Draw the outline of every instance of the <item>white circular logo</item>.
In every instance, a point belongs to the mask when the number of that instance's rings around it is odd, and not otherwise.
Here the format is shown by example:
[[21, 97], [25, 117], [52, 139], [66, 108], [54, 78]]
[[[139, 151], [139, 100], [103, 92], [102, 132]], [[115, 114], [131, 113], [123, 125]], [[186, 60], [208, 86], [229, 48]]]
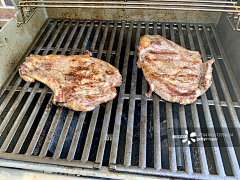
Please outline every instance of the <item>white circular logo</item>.
[[188, 139], [188, 130], [185, 130], [185, 137], [187, 137], [182, 139], [182, 143], [184, 143], [188, 142], [188, 144], [191, 144], [192, 142], [196, 142], [196, 139], [193, 137], [196, 137], [196, 132], [192, 132], [190, 135], [190, 139]]

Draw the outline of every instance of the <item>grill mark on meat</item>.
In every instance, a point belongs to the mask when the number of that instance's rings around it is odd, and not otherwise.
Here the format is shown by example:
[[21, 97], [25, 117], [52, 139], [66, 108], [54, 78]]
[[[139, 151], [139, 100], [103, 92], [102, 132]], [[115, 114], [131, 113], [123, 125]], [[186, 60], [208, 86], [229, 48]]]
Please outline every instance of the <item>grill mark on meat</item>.
[[148, 53], [155, 54], [168, 55], [178, 55], [178, 53], [170, 51], [166, 49], [162, 50], [149, 50]]
[[86, 70], [85, 71], [90, 70], [90, 68], [89, 67], [85, 67], [79, 66], [77, 68], [76, 66], [76, 71]]
[[151, 74], [152, 77], [166, 86], [169, 91], [171, 95], [186, 96], [193, 95], [197, 94], [195, 92], [195, 90], [192, 90], [187, 93], [183, 93], [177, 90], [176, 89], [177, 85], [176, 87], [176, 84], [174, 84], [167, 82], [162, 78], [154, 74]]
[[[153, 51], [154, 53], [153, 53], [150, 51], [143, 56], [144, 60], [145, 61], [149, 61], [149, 62], [153, 61], [157, 61], [162, 60], [160, 61], [165, 61], [165, 63], [168, 63], [174, 61], [178, 62], [179, 61], [186, 62], [193, 67], [199, 64], [199, 62], [201, 62], [202, 61], [198, 59], [189, 61], [190, 58], [188, 56], [184, 57], [181, 54], [177, 53], [173, 53], [165, 51], [157, 51], [159, 52]], [[186, 67], [190, 69], [190, 67], [187, 67], [186, 65]], [[155, 54], [155, 57], [154, 55]]]
[[161, 41], [152, 41], [151, 40], [150, 45], [161, 45], [162, 44]]
[[113, 72], [112, 72], [108, 70], [106, 70], [105, 73], [109, 75], [113, 75]]
[[168, 84], [167, 87], [169, 90], [170, 91], [172, 92], [170, 94], [173, 96], [185, 96], [196, 95], [196, 90], [191, 90], [187, 92], [189, 93], [182, 93], [178, 91], [177, 91], [175, 86], [171, 84], [172, 85]]

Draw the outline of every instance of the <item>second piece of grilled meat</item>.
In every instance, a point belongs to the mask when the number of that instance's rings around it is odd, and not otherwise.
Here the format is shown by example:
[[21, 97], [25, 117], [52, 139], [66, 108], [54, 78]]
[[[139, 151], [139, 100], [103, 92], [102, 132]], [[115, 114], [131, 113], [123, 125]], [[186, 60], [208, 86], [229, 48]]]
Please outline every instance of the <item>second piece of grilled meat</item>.
[[176, 102], [182, 104], [188, 104], [192, 103], [197, 100], [197, 97], [202, 95], [211, 85], [212, 71], [212, 66], [214, 59], [209, 60], [203, 64], [199, 52], [194, 51], [190, 51], [163, 37], [159, 35], [146, 35], [140, 38], [140, 42], [138, 48], [138, 67], [142, 68], [144, 75], [150, 86], [150, 92], [146, 94], [150, 98], [152, 91], [153, 91], [164, 99], [171, 102]]
[[53, 104], [67, 107], [74, 110], [79, 111], [89, 111], [93, 110], [96, 106], [100, 104], [111, 100], [115, 98], [117, 94], [115, 86], [121, 86], [122, 82], [122, 77], [117, 69], [108, 63], [103, 61], [96, 58], [90, 57], [91, 52], [88, 52], [88, 55], [72, 55], [68, 56], [60, 55], [52, 55], [40, 56], [38, 55], [27, 57], [25, 61], [21, 66], [19, 70], [20, 76], [26, 81], [35, 82], [33, 81], [37, 80], [47, 85], [54, 93]]

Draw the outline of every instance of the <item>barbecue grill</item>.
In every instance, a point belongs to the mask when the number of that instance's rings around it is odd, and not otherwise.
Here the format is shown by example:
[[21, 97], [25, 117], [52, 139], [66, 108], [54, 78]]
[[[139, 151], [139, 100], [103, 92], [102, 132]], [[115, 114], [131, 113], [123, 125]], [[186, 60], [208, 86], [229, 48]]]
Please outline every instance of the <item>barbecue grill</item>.
[[[0, 159], [1, 172], [16, 172], [20, 169], [30, 170], [41, 176], [38, 172], [53, 173], [57, 178], [61, 173], [66, 179], [75, 176], [82, 176], [86, 178], [143, 179], [175, 178], [198, 179], [240, 179], [239, 167], [240, 157], [239, 145], [240, 137], [240, 126], [239, 121], [240, 113], [239, 66], [239, 20], [240, 10], [237, 1], [203, 1], [181, 0], [166, 0], [164, 1], [31, 1], [15, 1], [20, 11], [0, 30], [0, 55], [1, 59], [0, 76]], [[33, 54], [37, 55], [58, 54], [67, 55], [84, 54], [86, 50], [91, 50], [93, 56], [110, 63], [118, 68], [123, 78], [123, 85], [117, 89], [118, 95], [114, 100], [98, 106], [91, 112], [78, 112], [62, 107], [58, 107], [52, 104], [53, 93], [48, 87], [39, 82], [30, 83], [22, 80], [18, 73], [19, 66], [28, 55]], [[140, 37], [145, 34], [153, 35], [158, 34], [190, 50], [199, 51], [204, 62], [215, 57], [215, 62], [213, 66], [213, 82], [209, 90], [191, 105], [183, 105], [167, 102], [153, 92], [152, 98], [148, 98], [144, 95], [149, 91], [149, 86], [144, 77], [141, 69], [137, 69], [137, 48]]]

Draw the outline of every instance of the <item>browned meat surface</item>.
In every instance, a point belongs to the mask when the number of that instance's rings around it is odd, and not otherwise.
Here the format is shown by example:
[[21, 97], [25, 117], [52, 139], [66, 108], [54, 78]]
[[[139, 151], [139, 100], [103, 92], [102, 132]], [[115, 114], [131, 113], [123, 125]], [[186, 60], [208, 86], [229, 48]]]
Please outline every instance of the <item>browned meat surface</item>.
[[115, 86], [121, 86], [122, 82], [122, 77], [117, 69], [108, 63], [98, 59], [90, 57], [87, 55], [72, 55], [68, 56], [58, 55], [50, 55], [44, 56], [34, 55], [36, 56], [31, 55], [30, 57], [27, 57], [25, 61], [21, 66], [19, 70], [20, 76], [26, 81], [34, 82], [36, 80], [40, 81], [50, 87], [54, 93], [53, 104], [67, 107], [77, 111], [89, 111], [93, 110], [96, 106], [100, 104], [111, 100], [115, 98], [117, 94]]
[[142, 68], [144, 75], [146, 79], [150, 85], [150, 92], [145, 95], [151, 97], [152, 90], [153, 91], [164, 99], [171, 102], [176, 102], [182, 104], [188, 104], [192, 103], [197, 100], [197, 97], [202, 95], [211, 85], [212, 71], [212, 66], [214, 59], [209, 60], [203, 64], [199, 52], [190, 51], [178, 45], [173, 42], [162, 37], [158, 35], [146, 35], [140, 38], [140, 42], [138, 48], [138, 67]]

